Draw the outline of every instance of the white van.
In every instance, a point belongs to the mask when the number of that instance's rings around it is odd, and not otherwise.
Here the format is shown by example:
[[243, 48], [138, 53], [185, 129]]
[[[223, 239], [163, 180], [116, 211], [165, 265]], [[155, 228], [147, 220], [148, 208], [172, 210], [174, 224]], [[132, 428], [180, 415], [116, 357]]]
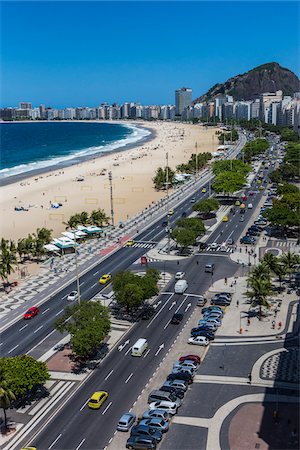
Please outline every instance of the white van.
[[148, 343], [146, 339], [142, 338], [141, 338], [133, 345], [131, 355], [134, 356], [142, 356], [142, 355], [148, 347]]
[[188, 284], [186, 280], [182, 279], [177, 281], [174, 288], [175, 292], [175, 293], [182, 294], [185, 292], [188, 286]]

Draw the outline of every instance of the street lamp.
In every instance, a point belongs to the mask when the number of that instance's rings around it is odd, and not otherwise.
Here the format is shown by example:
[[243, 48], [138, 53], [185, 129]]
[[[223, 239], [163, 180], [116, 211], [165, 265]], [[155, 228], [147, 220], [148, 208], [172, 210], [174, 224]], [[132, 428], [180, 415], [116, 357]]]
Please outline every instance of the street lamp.
[[81, 301], [80, 290], [80, 281], [79, 276], [78, 263], [78, 259], [76, 238], [75, 231], [73, 233], [75, 245], [74, 247], [75, 253], [75, 258], [76, 276], [77, 289], [78, 297], [78, 303], [80, 306]]

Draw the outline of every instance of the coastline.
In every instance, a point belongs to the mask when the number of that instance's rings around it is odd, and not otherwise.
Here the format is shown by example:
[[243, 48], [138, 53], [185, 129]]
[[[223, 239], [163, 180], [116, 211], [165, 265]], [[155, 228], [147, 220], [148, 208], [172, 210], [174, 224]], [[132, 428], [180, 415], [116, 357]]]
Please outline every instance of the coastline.
[[[166, 166], [166, 152], [169, 158], [169, 166], [174, 170], [178, 164], [187, 162], [194, 150], [197, 141], [198, 154], [205, 151], [215, 152], [218, 142], [216, 134], [217, 128], [207, 128], [197, 125], [168, 122], [156, 122], [151, 124], [151, 134], [147, 141], [140, 141], [126, 150], [116, 151], [86, 160], [61, 169], [51, 170], [19, 181], [1, 186], [0, 207], [0, 214], [2, 218], [0, 235], [4, 238], [16, 241], [43, 227], [51, 229], [53, 237], [58, 237], [61, 232], [66, 230], [66, 223], [71, 215], [85, 211], [89, 213], [93, 210], [101, 208], [110, 217], [110, 189], [108, 173], [112, 171], [112, 183], [115, 223], [133, 216], [166, 195], [164, 191], [155, 191], [153, 184], [153, 177], [157, 168]], [[53, 207], [53, 203], [62, 204], [58, 209]], [[140, 122], [141, 127], [147, 127], [148, 123]], [[20, 211], [14, 209], [25, 208]]]
[[[82, 121], [84, 120], [77, 121], [73, 120], [72, 123], [95, 123], [99, 124], [103, 123], [125, 125], [129, 126], [132, 125], [137, 128], [141, 128], [148, 131], [150, 134], [139, 139], [135, 142], [122, 145], [120, 140], [120, 146], [110, 151], [105, 151], [88, 155], [78, 156], [68, 160], [59, 162], [59, 163], [26, 171], [22, 173], [17, 174], [6, 177], [0, 177], [0, 187], [12, 184], [53, 171], [60, 170], [88, 161], [103, 157], [103, 156], [129, 150], [141, 145], [154, 139], [156, 136], [155, 130], [149, 127], [143, 126], [140, 122], [136, 123], [121, 121], [96, 121], [92, 120]], [[47, 121], [20, 121], [16, 122], [6, 122], [9, 124], [30, 123], [50, 123]], [[67, 121], [60, 121], [57, 123], [71, 123]]]

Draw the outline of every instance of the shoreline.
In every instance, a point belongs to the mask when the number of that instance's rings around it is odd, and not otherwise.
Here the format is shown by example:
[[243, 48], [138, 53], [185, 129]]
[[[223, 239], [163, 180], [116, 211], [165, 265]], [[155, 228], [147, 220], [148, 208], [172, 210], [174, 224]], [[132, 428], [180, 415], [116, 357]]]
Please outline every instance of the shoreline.
[[[62, 170], [69, 167], [100, 158], [107, 155], [112, 155], [123, 151], [127, 151], [151, 141], [156, 138], [156, 133], [154, 129], [143, 126], [140, 122], [133, 124], [132, 122], [126, 123], [123, 121], [115, 122], [117, 121], [85, 121], [81, 120], [73, 121], [68, 121], [64, 120], [57, 123], [68, 123], [72, 122], [77, 123], [96, 123], [101, 124], [101, 123], [125, 125], [133, 125], [137, 128], [141, 128], [150, 132], [150, 135], [145, 136], [133, 143], [122, 145], [110, 151], [99, 151], [99, 153], [81, 156], [77, 156], [72, 159], [55, 164], [42, 167], [6, 177], [0, 177], [0, 187], [1, 187], [20, 182], [29, 178], [33, 178], [40, 175], [49, 173], [53, 171]], [[49, 123], [49, 121], [17, 121], [15, 122], [7, 122], [10, 123]], [[5, 121], [0, 123], [6, 123]]]
[[[218, 144], [216, 133], [218, 128], [207, 128], [196, 125], [170, 122], [157, 122], [150, 125], [151, 135], [145, 136], [148, 140], [141, 140], [127, 147], [121, 147], [121, 151], [108, 152], [100, 157], [91, 158], [64, 168], [51, 169], [45, 173], [28, 177], [22, 181], [12, 182], [1, 187], [0, 206], [0, 216], [6, 219], [1, 222], [1, 237], [15, 241], [35, 232], [37, 228], [45, 227], [52, 230], [52, 236], [57, 237], [66, 230], [66, 225], [71, 215], [85, 211], [89, 214], [94, 210], [101, 209], [110, 217], [111, 213], [109, 172], [112, 172], [112, 184], [115, 224], [128, 219], [158, 201], [166, 195], [164, 191], [155, 191], [153, 183], [153, 177], [158, 167], [164, 167], [166, 163], [166, 156], [168, 152], [169, 166], [175, 171], [178, 164], [186, 163], [194, 152], [196, 142], [198, 153], [215, 151]], [[144, 127], [149, 125], [140, 121], [139, 125]]]

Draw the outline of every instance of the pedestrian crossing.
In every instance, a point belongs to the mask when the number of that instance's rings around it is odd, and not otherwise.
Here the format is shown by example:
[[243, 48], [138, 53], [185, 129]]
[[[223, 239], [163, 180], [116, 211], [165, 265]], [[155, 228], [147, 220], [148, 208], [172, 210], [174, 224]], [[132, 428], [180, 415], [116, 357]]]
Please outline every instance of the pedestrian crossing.
[[133, 248], [138, 248], [151, 249], [155, 247], [156, 245], [156, 243], [154, 242], [136, 242], [130, 247]]
[[297, 247], [299, 250], [299, 246], [296, 241], [289, 242], [289, 241], [271, 240], [269, 240], [268, 245], [269, 246], [273, 247], [282, 248], [293, 250], [295, 251]]
[[203, 251], [206, 252], [211, 252], [215, 253], [219, 252], [224, 253], [233, 253], [234, 249], [231, 247], [230, 247], [219, 245], [216, 247], [211, 247], [209, 244], [208, 247]]

